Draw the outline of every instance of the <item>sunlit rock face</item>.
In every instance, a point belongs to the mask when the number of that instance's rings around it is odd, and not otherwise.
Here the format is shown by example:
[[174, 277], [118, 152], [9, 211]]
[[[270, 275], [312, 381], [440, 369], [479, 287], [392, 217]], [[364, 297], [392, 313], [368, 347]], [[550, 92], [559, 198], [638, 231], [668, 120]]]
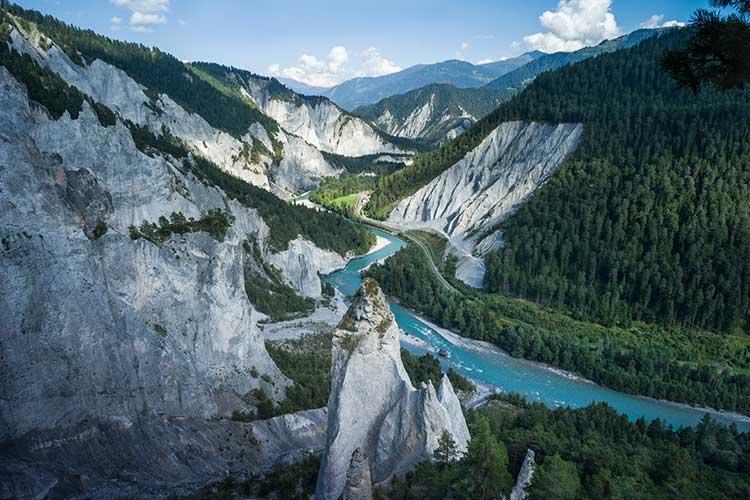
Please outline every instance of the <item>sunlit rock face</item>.
[[[28, 97], [26, 88], [0, 67], [0, 356], [0, 438], [7, 453], [0, 454], [1, 496], [15, 498], [87, 495], [98, 498], [153, 492], [185, 492], [228, 474], [261, 470], [282, 456], [324, 446], [325, 412], [298, 416], [267, 429], [229, 420], [234, 410], [253, 411], [245, 395], [260, 388], [276, 400], [282, 399], [288, 382], [268, 356], [257, 323], [262, 317], [245, 295], [243, 276], [246, 240], [255, 240], [267, 260], [268, 227], [255, 210], [239, 205], [217, 188], [203, 184], [181, 170], [182, 163], [161, 155], [147, 156], [137, 149], [128, 129], [119, 118], [114, 126], [103, 127], [87, 102], [76, 120], [65, 114], [56, 121]], [[234, 219], [225, 236], [218, 240], [203, 232], [174, 235], [159, 245], [143, 239], [131, 240], [128, 227], [177, 212], [198, 219], [209, 209], [221, 209]], [[305, 276], [286, 265], [316, 255], [321, 250], [299, 239], [278, 264], [283, 274], [300, 289], [315, 292], [320, 280], [314, 267]], [[69, 481], [70, 471], [80, 471], [82, 477]]]
[[[345, 126], [341, 123], [324, 121], [316, 124], [321, 135], [329, 137], [329, 141], [311, 143], [298, 135], [298, 131], [281, 128], [270, 132], [260, 123], [253, 123], [242, 137], [236, 137], [212, 126], [202, 117], [185, 109], [166, 94], [149, 96], [146, 89], [121, 69], [97, 59], [81, 65], [75, 63], [50, 39], [38, 32], [32, 24], [28, 32], [12, 29], [10, 35], [13, 48], [32, 57], [43, 67], [51, 69], [68, 83], [137, 125], [148, 127], [157, 137], [165, 130], [179, 139], [194, 152], [212, 161], [225, 171], [250, 183], [282, 195], [314, 188], [323, 177], [338, 176], [343, 170], [329, 164], [319, 150], [329, 151], [326, 146], [331, 140], [336, 143], [332, 149], [361, 154], [396, 151], [395, 147], [389, 147], [372, 128], [363, 122]], [[279, 158], [273, 158], [274, 137], [281, 149]], [[197, 76], [186, 73], [185, 77], [191, 79]], [[368, 153], [357, 153], [357, 147]], [[264, 147], [256, 148], [256, 143]]]
[[332, 390], [328, 407], [329, 418], [327, 447], [321, 468], [316, 491], [317, 499], [338, 499], [344, 490], [353, 456], [357, 450], [368, 458], [371, 479], [374, 484], [388, 482], [394, 475], [407, 471], [420, 461], [431, 459], [439, 438], [445, 430], [451, 433], [460, 452], [465, 452], [469, 436], [465, 421], [457, 398], [448, 380], [444, 378], [438, 391], [430, 384], [414, 388], [406, 372], [400, 357], [399, 331], [384, 295], [374, 280], [366, 278], [351, 306], [334, 333], [332, 360]]
[[481, 255], [501, 244], [501, 238], [491, 230], [547, 181], [579, 143], [583, 128], [582, 124], [561, 124], [553, 125], [518, 121], [502, 123], [462, 159], [415, 193], [401, 201], [389, 215], [388, 222], [396, 227], [434, 230], [445, 235], [462, 259], [459, 264], [458, 275], [473, 286], [480, 286], [484, 276], [482, 259], [470, 259], [473, 253]]
[[290, 93], [280, 96], [268, 91], [269, 86], [278, 84], [267, 79], [246, 77], [243, 82], [247, 93], [264, 113], [274, 119], [287, 131], [320, 150], [345, 156], [354, 157], [382, 153], [401, 153], [406, 152], [391, 143], [378, 131], [365, 121], [345, 112], [327, 98], [317, 97], [303, 97]]

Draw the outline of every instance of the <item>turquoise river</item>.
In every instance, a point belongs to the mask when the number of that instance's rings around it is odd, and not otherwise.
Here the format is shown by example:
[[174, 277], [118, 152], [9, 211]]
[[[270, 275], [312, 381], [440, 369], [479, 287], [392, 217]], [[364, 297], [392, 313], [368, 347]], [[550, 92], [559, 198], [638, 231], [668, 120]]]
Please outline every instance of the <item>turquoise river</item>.
[[[449, 366], [483, 386], [524, 395], [527, 399], [541, 402], [551, 407], [562, 406], [581, 407], [593, 402], [603, 401], [633, 419], [644, 417], [649, 420], [658, 418], [675, 427], [695, 425], [707, 412], [716, 420], [728, 425], [733, 422], [743, 431], [750, 431], [750, 418], [741, 415], [698, 408], [626, 394], [614, 391], [547, 366], [512, 357], [490, 344], [464, 339], [459, 336], [430, 324], [399, 305], [392, 303], [391, 308], [402, 331], [402, 346], [415, 354], [434, 353], [444, 348], [450, 356], [440, 359], [445, 367]], [[377, 235], [389, 240], [389, 245], [373, 253], [350, 261], [346, 267], [324, 278], [346, 296], [354, 294], [361, 284], [360, 272], [373, 263], [381, 261], [408, 244], [404, 241], [383, 231], [372, 229]]]

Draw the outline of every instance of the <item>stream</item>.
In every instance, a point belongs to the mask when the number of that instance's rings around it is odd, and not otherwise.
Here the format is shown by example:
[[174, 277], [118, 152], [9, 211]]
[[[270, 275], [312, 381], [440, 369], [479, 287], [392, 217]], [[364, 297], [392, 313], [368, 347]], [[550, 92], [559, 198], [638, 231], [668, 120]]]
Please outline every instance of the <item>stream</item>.
[[[582, 407], [594, 402], [604, 402], [633, 419], [644, 417], [649, 420], [660, 419], [676, 428], [695, 425], [708, 413], [717, 421], [727, 425], [735, 423], [741, 431], [750, 431], [750, 417], [621, 393], [563, 371], [538, 363], [512, 357], [495, 346], [488, 343], [466, 339], [432, 324], [392, 301], [390, 307], [402, 332], [401, 341], [402, 347], [417, 355], [429, 352], [436, 355], [441, 348], [448, 352], [448, 357], [438, 357], [445, 370], [449, 366], [479, 385], [494, 390], [519, 393], [529, 400], [543, 403], [549, 407], [568, 406], [574, 408]], [[389, 240], [390, 244], [376, 252], [351, 260], [346, 267], [325, 277], [324, 281], [329, 282], [345, 296], [354, 295], [361, 283], [360, 272], [374, 263], [382, 261], [409, 244], [398, 237], [377, 229], [371, 229], [375, 234]]]

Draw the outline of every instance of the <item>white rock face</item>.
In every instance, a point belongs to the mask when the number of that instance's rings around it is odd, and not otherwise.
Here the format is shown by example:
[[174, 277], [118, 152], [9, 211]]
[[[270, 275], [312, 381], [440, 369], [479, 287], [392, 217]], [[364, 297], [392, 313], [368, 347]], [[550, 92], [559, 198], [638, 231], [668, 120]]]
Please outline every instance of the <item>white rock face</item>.
[[404, 151], [388, 142], [364, 120], [345, 113], [337, 106], [326, 98], [308, 98], [302, 97], [292, 100], [276, 98], [265, 91], [269, 81], [259, 79], [246, 81], [246, 89], [261, 110], [280, 124], [285, 130], [321, 150], [345, 156], [353, 157], [381, 153], [403, 153]]
[[[3, 68], [0, 72], [3, 141], [0, 145], [0, 164], [15, 166], [0, 172], [2, 185], [0, 225], [9, 248], [4, 253], [2, 290], [17, 292], [2, 296], [3, 323], [8, 329], [6, 367], [13, 382], [3, 385], [4, 421], [10, 425], [10, 435], [71, 422], [87, 414], [136, 416], [145, 407], [168, 415], [205, 416], [225, 414], [238, 397], [261, 384], [246, 373], [254, 366], [284, 385], [284, 380], [266, 353], [256, 326], [257, 314], [245, 298], [242, 283], [242, 241], [249, 234], [267, 233], [267, 228], [255, 212], [235, 205], [229, 207], [238, 220], [221, 244], [202, 232], [174, 238], [161, 247], [142, 240], [130, 241], [127, 226], [177, 211], [196, 218], [209, 208], [226, 208], [222, 193], [182, 177], [166, 160], [144, 156], [135, 147], [128, 131], [121, 123], [111, 128], [101, 127], [87, 104], [77, 121], [66, 116], [57, 121], [39, 120], [29, 106], [24, 89]], [[74, 171], [87, 171], [110, 197], [114, 212], [103, 220], [110, 230], [101, 239], [91, 242], [81, 230], [82, 222], [59, 193]], [[31, 372], [27, 365], [44, 357], [44, 364]], [[23, 342], [24, 332], [38, 336], [35, 343]], [[190, 191], [190, 200], [178, 192], [178, 185]], [[156, 333], [156, 324], [167, 330], [166, 336]]]
[[460, 407], [456, 407], [457, 399], [450, 384], [443, 381], [438, 395], [431, 384], [415, 389], [408, 377], [400, 357], [399, 330], [382, 292], [373, 280], [366, 279], [347, 313], [334, 333], [332, 379], [332, 389], [328, 407], [329, 421], [327, 446], [316, 489], [316, 499], [338, 499], [344, 489], [352, 455], [357, 449], [369, 458], [372, 481], [376, 484], [388, 481], [395, 475], [407, 471], [420, 461], [431, 459], [439, 438], [445, 430], [451, 433], [461, 453], [467, 450], [468, 432]]
[[531, 482], [535, 466], [535, 454], [533, 450], [529, 449], [523, 461], [521, 470], [520, 470], [515, 484], [511, 491], [510, 500], [524, 500], [528, 497], [528, 493], [526, 490]]
[[433, 105], [435, 100], [435, 96], [433, 93], [430, 100], [420, 107], [412, 111], [401, 126], [395, 131], [395, 135], [411, 138], [418, 138], [427, 126], [433, 111]]
[[[492, 229], [525, 200], [552, 175], [578, 144], [583, 128], [581, 124], [566, 124], [552, 125], [522, 122], [507, 122], [501, 124], [461, 160], [411, 196], [401, 201], [389, 216], [388, 223], [398, 227], [436, 230], [449, 238], [451, 243], [461, 254], [470, 255]], [[477, 262], [464, 263], [463, 277], [473, 276], [471, 285], [481, 285], [483, 271]], [[497, 235], [490, 235], [491, 241], [484, 244], [483, 248], [490, 248], [497, 240]]]
[[323, 250], [303, 238], [298, 238], [290, 242], [287, 250], [269, 256], [270, 263], [283, 270], [291, 286], [303, 296], [317, 298], [321, 298], [321, 284], [319, 275], [330, 273], [345, 266], [346, 260], [335, 252]]
[[[136, 498], [147, 477], [154, 491], [193, 481], [199, 485], [235, 470], [251, 470], [276, 453], [259, 454], [249, 439], [235, 444], [245, 427], [226, 418], [235, 410], [252, 410], [242, 397], [258, 387], [278, 401], [289, 381], [281, 374], [265, 350], [257, 322], [261, 316], [248, 301], [243, 285], [244, 240], [255, 238], [264, 249], [269, 229], [255, 211], [228, 199], [224, 193], [183, 174], [172, 160], [144, 155], [136, 148], [129, 131], [119, 119], [114, 127], [103, 127], [87, 103], [75, 121], [66, 114], [57, 121], [29, 100], [25, 88], [0, 67], [0, 313], [0, 439], [12, 444], [13, 458], [0, 457], [0, 477], [13, 477], [11, 497], [44, 496], [71, 470], [87, 470], [83, 491], [93, 491], [110, 481], [120, 485], [97, 496], [109, 498], [131, 490]], [[197, 218], [213, 207], [229, 212], [235, 219], [222, 242], [202, 232], [174, 236], [160, 246], [144, 240], [131, 240], [128, 228], [176, 212]], [[266, 444], [280, 453], [296, 449], [294, 439]], [[308, 255], [315, 255], [315, 248], [300, 239], [297, 244]], [[108, 231], [97, 239], [93, 229], [104, 224]], [[64, 498], [82, 492], [57, 490]], [[302, 434], [296, 443], [301, 445], [310, 434]], [[296, 256], [291, 248], [286, 258], [292, 262]]]
[[404, 103], [414, 107], [408, 115], [396, 117], [388, 106], [378, 115], [372, 118], [375, 124], [390, 135], [413, 139], [426, 139], [438, 144], [456, 138], [479, 119], [465, 110], [462, 106], [439, 97], [436, 93], [427, 91], [427, 89], [419, 89], [414, 97], [419, 100], [415, 104], [412, 99], [405, 99]]
[[[270, 155], [274, 148], [268, 131], [259, 123], [252, 124], [246, 134], [240, 139], [213, 127], [199, 115], [187, 111], [164, 93], [153, 101], [146, 93], [146, 89], [122, 70], [100, 60], [91, 61], [86, 65], [80, 66], [72, 61], [53, 41], [36, 31], [32, 25], [32, 31], [21, 33], [22, 27], [12, 29], [10, 36], [15, 50], [31, 55], [40, 65], [50, 69], [91, 98], [117, 112], [123, 117], [141, 126], [146, 126], [157, 135], [161, 135], [164, 126], [192, 150], [212, 161], [225, 171], [252, 184], [281, 194], [306, 190], [316, 187], [322, 177], [339, 175], [342, 170], [332, 167], [314, 146], [302, 139], [281, 129], [275, 138], [283, 145], [281, 161], [277, 164]], [[359, 143], [363, 148], [376, 135], [372, 129], [367, 137], [357, 135], [356, 130], [350, 126], [339, 125], [340, 130], [335, 135], [345, 148]], [[248, 153], [257, 139], [269, 153], [260, 152], [255, 160]], [[198, 78], [188, 73], [186, 68], [186, 78]], [[382, 151], [390, 152], [395, 149], [386, 147]]]
[[301, 138], [282, 131], [278, 137], [284, 148], [284, 153], [278, 166], [276, 166], [271, 175], [272, 182], [287, 192], [308, 191], [316, 188], [322, 178], [339, 176], [343, 171], [332, 166], [326, 161], [320, 151]]

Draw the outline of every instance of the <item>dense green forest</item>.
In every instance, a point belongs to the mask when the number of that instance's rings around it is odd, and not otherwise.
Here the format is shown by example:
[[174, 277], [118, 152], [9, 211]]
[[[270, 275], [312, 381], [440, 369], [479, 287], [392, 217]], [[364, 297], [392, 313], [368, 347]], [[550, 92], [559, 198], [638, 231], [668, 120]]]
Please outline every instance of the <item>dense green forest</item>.
[[260, 122], [272, 136], [278, 131], [278, 125], [258, 110], [238, 93], [229, 92], [203, 79], [201, 75], [173, 56], [156, 48], [112, 39], [98, 34], [91, 30], [80, 29], [33, 10], [26, 10], [15, 5], [4, 5], [6, 9], [14, 15], [33, 23], [48, 36], [77, 64], [89, 63], [98, 59], [118, 67], [150, 91], [150, 97], [154, 100], [162, 93], [166, 93], [176, 102], [189, 111], [199, 114], [210, 124], [239, 138], [245, 134], [252, 123]]
[[585, 130], [579, 149], [540, 191], [503, 224], [504, 250], [489, 257], [486, 284], [489, 290], [517, 295], [566, 309], [579, 316], [592, 318], [610, 324], [625, 324], [632, 319], [736, 332], [750, 331], [750, 198], [746, 195], [750, 177], [750, 91], [719, 92], [706, 90], [697, 96], [679, 89], [657, 63], [664, 50], [683, 45], [688, 33], [680, 32], [645, 41], [637, 48], [606, 55], [539, 77], [522, 95], [497, 112], [499, 122], [517, 117], [554, 122], [584, 122]]
[[707, 418], [698, 425], [677, 431], [664, 427], [660, 421], [647, 422], [642, 419], [632, 422], [604, 404], [594, 404], [582, 409], [550, 409], [540, 404], [530, 404], [518, 397], [510, 395], [491, 402], [488, 408], [467, 412], [472, 438], [468, 455], [456, 462], [425, 462], [381, 492], [385, 498], [404, 500], [474, 499], [478, 498], [499, 499], [509, 494], [509, 477], [516, 477], [528, 448], [535, 451], [536, 467], [529, 490], [530, 500], [567, 499], [741, 499], [750, 497], [750, 435], [718, 424]]
[[664, 52], [683, 45], [689, 34], [686, 30], [675, 30], [645, 41], [633, 48], [599, 56], [537, 77], [524, 91], [439, 151], [420, 156], [412, 166], [380, 180], [368, 212], [383, 217], [394, 202], [418, 188], [475, 146], [500, 122], [522, 119], [556, 123], [584, 122], [584, 134], [577, 150], [543, 188], [502, 224], [504, 249], [488, 258], [486, 285], [490, 291], [511, 294], [565, 309], [577, 317], [626, 326], [632, 319], [735, 332], [750, 330], [750, 200], [746, 195], [750, 171], [750, 91], [719, 92], [706, 90], [697, 95], [680, 90], [658, 63]]
[[544, 55], [506, 74], [499, 77], [486, 85], [485, 89], [519, 89], [530, 83], [539, 75], [545, 72], [555, 70], [606, 53], [631, 47], [650, 37], [662, 34], [663, 29], [641, 29], [611, 40], [606, 40], [595, 46], [586, 47], [570, 52], [558, 52]]
[[[499, 112], [506, 107], [502, 105], [500, 109], [486, 116], [457, 138], [447, 143], [440, 149], [417, 156], [412, 165], [382, 180], [368, 207], [368, 212], [372, 217], [384, 219], [398, 201], [412, 194], [462, 158], [467, 153], [480, 144], [483, 139], [502, 122], [505, 115]], [[560, 68], [623, 47], [629, 47], [655, 34], [655, 30], [639, 30], [627, 36], [611, 41], [606, 41], [596, 47], [588, 47], [575, 52], [565, 52], [545, 55], [488, 84], [488, 88], [504, 89], [505, 92], [513, 92], [527, 84], [543, 72]]]
[[201, 219], [187, 218], [180, 212], [173, 212], [168, 220], [164, 215], [159, 218], [158, 224], [151, 222], [145, 221], [139, 226], [130, 226], [129, 231], [132, 240], [145, 239], [155, 244], [160, 245], [166, 241], [174, 234], [184, 234], [196, 232], [208, 232], [216, 241], [223, 241], [227, 231], [234, 221], [234, 216], [219, 209], [211, 209], [202, 215]]
[[[494, 396], [486, 408], [465, 412], [472, 437], [467, 454], [459, 459], [449, 439], [441, 439], [435, 462], [423, 461], [410, 473], [375, 491], [375, 498], [399, 500], [473, 500], [477, 499], [498, 500], [507, 497], [527, 451], [534, 450], [536, 467], [528, 492], [530, 500], [569, 499], [634, 499], [717, 500], [750, 498], [750, 433], [740, 433], [733, 427], [725, 427], [707, 418], [697, 425], [676, 431], [663, 425], [659, 420], [648, 422], [643, 419], [632, 422], [603, 403], [593, 404], [581, 409], [560, 408], [552, 410], [541, 404], [531, 404], [520, 397], [510, 394]], [[230, 477], [205, 488], [186, 499], [223, 500], [242, 495], [280, 495], [276, 498], [305, 499], [313, 494], [320, 460], [311, 456], [299, 463], [276, 468], [268, 477], [237, 481]]]
[[366, 274], [376, 279], [386, 294], [397, 297], [404, 306], [423, 314], [440, 325], [466, 337], [491, 342], [514, 356], [547, 363], [579, 374], [594, 381], [620, 391], [693, 404], [750, 413], [750, 337], [723, 335], [680, 328], [666, 329], [658, 326], [636, 323], [626, 328], [614, 326], [607, 327], [575, 319], [524, 300], [469, 290], [459, 293], [447, 289], [433, 273], [422, 251], [411, 245], [391, 257], [384, 264], [371, 267]]

